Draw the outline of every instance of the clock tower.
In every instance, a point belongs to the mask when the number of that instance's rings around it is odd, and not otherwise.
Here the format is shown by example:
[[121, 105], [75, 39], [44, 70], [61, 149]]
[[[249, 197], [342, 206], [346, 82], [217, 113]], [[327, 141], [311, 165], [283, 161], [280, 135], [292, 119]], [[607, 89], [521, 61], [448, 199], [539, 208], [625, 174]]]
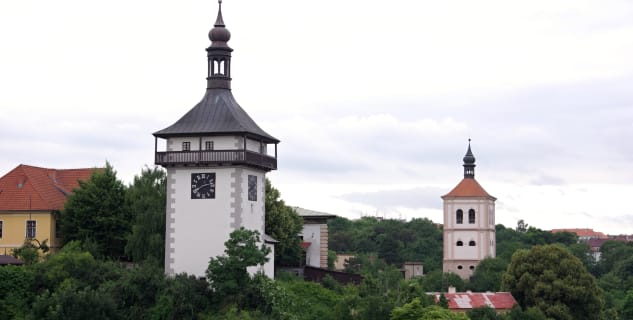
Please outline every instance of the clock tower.
[[[265, 214], [265, 173], [277, 169], [277, 145], [280, 141], [261, 129], [235, 100], [231, 90], [231, 54], [233, 50], [228, 45], [231, 35], [223, 20], [220, 0], [216, 22], [209, 33], [210, 45], [206, 50], [208, 63], [206, 92], [202, 100], [171, 126], [154, 133], [155, 141], [155, 163], [167, 169], [166, 233], [165, 242], [165, 272], [169, 275], [185, 272], [200, 277], [204, 276], [210, 258], [224, 254], [224, 244], [231, 232], [242, 227], [259, 231], [262, 241], [267, 238], [264, 234]], [[272, 278], [273, 253], [269, 262], [258, 268]], [[166, 140], [166, 150], [158, 151], [158, 138]]]
[[455, 273], [465, 279], [469, 278], [480, 261], [487, 257], [495, 257], [496, 253], [495, 212], [495, 204], [496, 198], [488, 194], [475, 179], [475, 156], [471, 153], [470, 138], [467, 152], [463, 159], [464, 178], [454, 189], [442, 197], [444, 204], [443, 249], [443, 271]]

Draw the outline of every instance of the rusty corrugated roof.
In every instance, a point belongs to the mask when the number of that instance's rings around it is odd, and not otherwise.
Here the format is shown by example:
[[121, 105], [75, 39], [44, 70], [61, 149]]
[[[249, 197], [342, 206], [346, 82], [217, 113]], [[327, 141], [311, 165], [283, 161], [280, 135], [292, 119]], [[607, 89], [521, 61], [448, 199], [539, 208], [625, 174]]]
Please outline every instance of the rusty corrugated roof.
[[[444, 295], [448, 301], [448, 308], [452, 310], [466, 310], [476, 308], [486, 307], [487, 306], [498, 310], [505, 309], [510, 309], [517, 303], [513, 296], [508, 292], [459, 292], [455, 293], [444, 293]], [[440, 293], [434, 293], [436, 301], [439, 300]]]

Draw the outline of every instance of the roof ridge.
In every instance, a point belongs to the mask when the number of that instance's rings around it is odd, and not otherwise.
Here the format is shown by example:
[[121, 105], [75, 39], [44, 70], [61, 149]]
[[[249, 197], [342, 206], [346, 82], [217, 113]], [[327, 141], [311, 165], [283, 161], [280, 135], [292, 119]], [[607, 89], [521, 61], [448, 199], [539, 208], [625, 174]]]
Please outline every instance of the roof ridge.
[[[44, 170], [50, 170], [46, 168], [31, 166], [24, 166], [29, 168], [32, 170], [23, 170], [24, 174], [27, 176], [27, 180], [30, 184], [38, 197], [45, 203], [49, 206], [55, 206], [48, 200], [51, 200], [41, 194], [43, 193], [42, 186], [38, 183], [33, 183], [33, 181], [37, 181], [37, 177], [34, 177], [35, 174], [42, 174]], [[47, 171], [44, 175], [47, 179], [47, 180], [51, 180]], [[32, 202], [32, 198], [29, 198], [29, 201]], [[31, 204], [28, 205], [31, 206]]]

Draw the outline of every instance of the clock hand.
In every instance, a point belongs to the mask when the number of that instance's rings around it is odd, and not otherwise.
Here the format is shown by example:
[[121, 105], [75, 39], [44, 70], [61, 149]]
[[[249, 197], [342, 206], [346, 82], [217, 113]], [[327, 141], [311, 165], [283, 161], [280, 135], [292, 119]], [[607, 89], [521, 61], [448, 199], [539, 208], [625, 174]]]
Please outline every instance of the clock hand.
[[197, 193], [200, 189], [206, 186], [211, 186], [211, 184], [205, 184], [203, 185], [202, 185], [195, 189], [193, 191]]

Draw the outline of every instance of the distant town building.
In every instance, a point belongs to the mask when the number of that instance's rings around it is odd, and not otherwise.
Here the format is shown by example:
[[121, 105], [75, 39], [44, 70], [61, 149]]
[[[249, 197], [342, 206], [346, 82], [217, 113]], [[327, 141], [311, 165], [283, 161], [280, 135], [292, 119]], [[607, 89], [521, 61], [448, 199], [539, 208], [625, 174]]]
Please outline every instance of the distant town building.
[[[495, 309], [497, 313], [504, 313], [510, 311], [517, 302], [510, 292], [473, 292], [469, 291], [465, 292], [455, 292], [455, 287], [449, 287], [449, 292], [444, 294], [444, 295], [448, 301], [448, 309], [452, 311], [461, 312], [466, 312], [475, 308], [489, 307]], [[440, 297], [443, 293], [432, 293], [436, 301], [439, 301]]]
[[423, 263], [421, 262], [404, 262], [402, 269], [403, 274], [405, 279], [411, 279], [411, 278], [423, 276]]
[[52, 252], [60, 246], [60, 236], [57, 224], [57, 214], [63, 209], [67, 198], [79, 185], [79, 181], [86, 181], [96, 169], [54, 169], [31, 166], [21, 164], [0, 178], [0, 254], [11, 254], [13, 249], [21, 247], [25, 240], [31, 239], [40, 242], [47, 240]]
[[336, 215], [306, 209], [298, 207], [294, 207], [294, 208], [298, 215], [302, 217], [303, 221], [303, 228], [299, 236], [302, 238], [302, 246], [305, 251], [305, 265], [320, 268], [327, 268], [328, 242], [329, 235], [327, 221], [336, 217]]
[[345, 267], [349, 260], [356, 257], [356, 254], [346, 253], [337, 253], [336, 255], [336, 259], [334, 263], [334, 269], [340, 271], [345, 269]]
[[585, 242], [589, 245], [591, 252], [592, 256], [595, 261], [599, 261], [601, 256], [600, 247], [605, 241], [609, 240], [609, 236], [605, 235], [604, 233], [595, 231], [589, 228], [564, 228], [560, 229], [552, 229], [551, 232], [553, 233], [566, 232], [576, 234], [579, 242]]
[[496, 257], [495, 204], [496, 198], [487, 193], [475, 179], [475, 156], [471, 153], [470, 138], [467, 152], [463, 159], [464, 179], [453, 189], [442, 197], [444, 203], [443, 252], [443, 271], [454, 273], [467, 280], [473, 273], [480, 261], [487, 257]]
[[633, 235], [610, 235], [608, 236], [609, 240], [612, 240], [625, 242], [629, 242], [633, 241]]
[[565, 232], [573, 233], [577, 235], [579, 240], [581, 241], [585, 241], [591, 239], [606, 239], [609, 237], [608, 236], [601, 232], [597, 232], [592, 229], [587, 228], [581, 229], [583, 228], [565, 228], [561, 229], [552, 229], [551, 231], [552, 233]]
[[[201, 101], [171, 126], [154, 133], [155, 141], [155, 164], [165, 167], [167, 172], [167, 196], [165, 250], [165, 271], [169, 276], [184, 272], [203, 278], [210, 258], [224, 254], [224, 244], [229, 238], [230, 233], [241, 228], [259, 231], [261, 241], [274, 250], [271, 239], [264, 235], [265, 217], [265, 173], [277, 169], [277, 145], [280, 141], [262, 130], [235, 100], [231, 90], [231, 57], [233, 49], [228, 46], [231, 35], [224, 23], [220, 4], [216, 21], [209, 34], [210, 45], [207, 49], [207, 81], [205, 94]], [[270, 253], [268, 262], [265, 266], [249, 268], [249, 272], [264, 271], [270, 278], [274, 277], [274, 253]], [[158, 138], [166, 140], [166, 151], [158, 151]], [[268, 150], [271, 144], [274, 150]]]

